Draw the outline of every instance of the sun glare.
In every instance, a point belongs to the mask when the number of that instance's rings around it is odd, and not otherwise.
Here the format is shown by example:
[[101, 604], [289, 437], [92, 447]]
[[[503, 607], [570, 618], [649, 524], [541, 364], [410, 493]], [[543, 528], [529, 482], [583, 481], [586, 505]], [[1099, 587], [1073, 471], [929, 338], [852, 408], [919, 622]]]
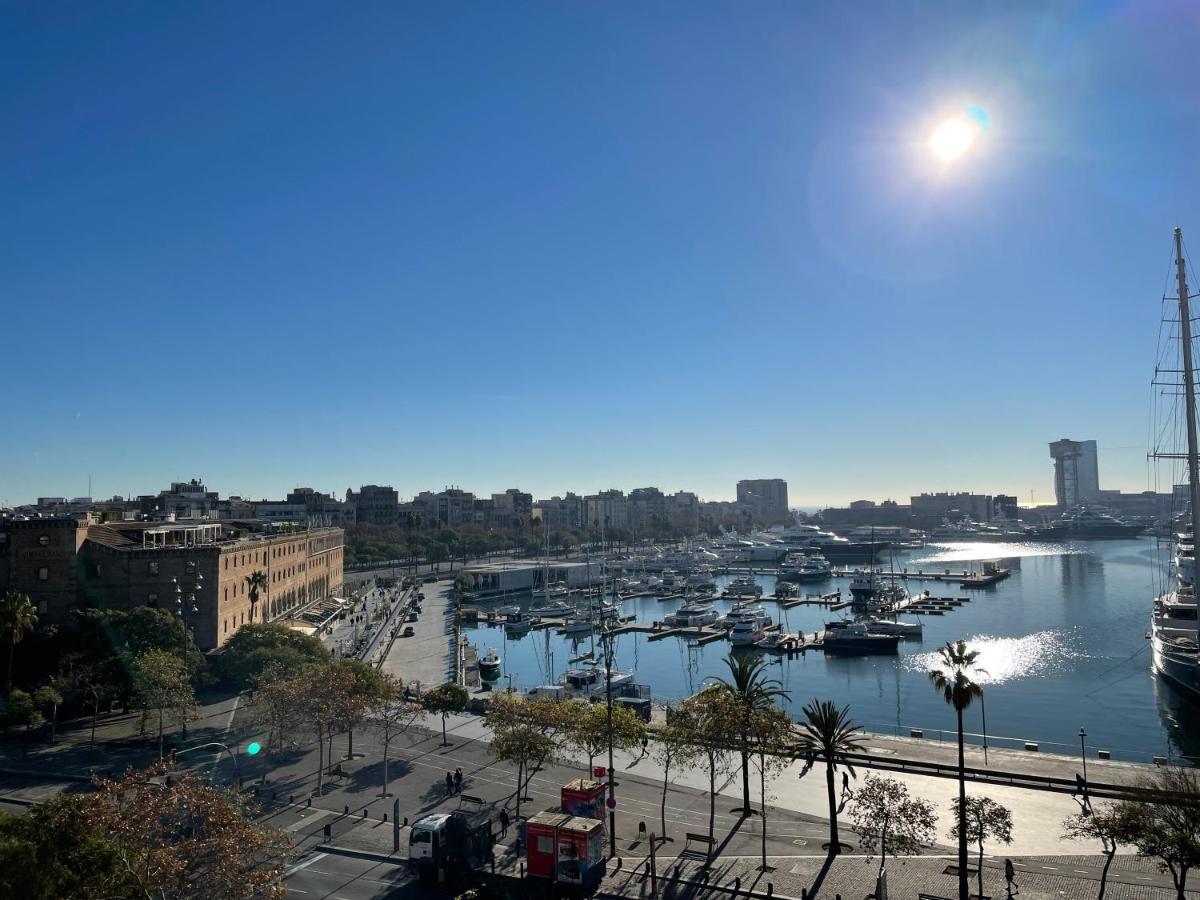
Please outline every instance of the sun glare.
[[944, 121], [935, 131], [929, 141], [930, 148], [937, 157], [945, 161], [952, 161], [962, 156], [973, 144], [977, 135], [977, 127], [960, 116]]

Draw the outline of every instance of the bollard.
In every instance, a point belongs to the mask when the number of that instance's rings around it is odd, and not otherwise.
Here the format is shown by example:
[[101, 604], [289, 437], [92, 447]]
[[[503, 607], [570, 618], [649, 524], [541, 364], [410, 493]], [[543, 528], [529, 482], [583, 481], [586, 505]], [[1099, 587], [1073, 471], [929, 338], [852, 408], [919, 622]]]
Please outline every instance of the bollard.
[[678, 863], [675, 868], [675, 872], [674, 877], [677, 881], [680, 877], [681, 868]]
[[801, 900], [808, 900], [808, 891], [806, 887], [801, 887]]
[[331, 840], [331, 824], [324, 824], [324, 840], [327, 842]]
[[312, 802], [311, 797], [309, 797], [306, 802], [307, 808], [311, 808], [312, 804]]
[[366, 818], [368, 814], [369, 810], [368, 807], [364, 807], [361, 814], [360, 814], [362, 818]]
[[383, 822], [387, 822], [388, 820], [388, 816], [387, 811], [383, 812], [381, 821]]
[[408, 826], [409, 822], [408, 817], [404, 817], [403, 822], [403, 826]]
[[348, 815], [349, 813], [349, 805], [345, 803], [344, 808], [344, 815]]
[[294, 794], [289, 794], [289, 798], [288, 800], [289, 804], [294, 804], [295, 800]]
[[773, 897], [773, 883], [768, 881], [767, 888], [767, 897]]
[[734, 893], [735, 895], [740, 892], [741, 885], [741, 881], [740, 876], [736, 876], [734, 880]]

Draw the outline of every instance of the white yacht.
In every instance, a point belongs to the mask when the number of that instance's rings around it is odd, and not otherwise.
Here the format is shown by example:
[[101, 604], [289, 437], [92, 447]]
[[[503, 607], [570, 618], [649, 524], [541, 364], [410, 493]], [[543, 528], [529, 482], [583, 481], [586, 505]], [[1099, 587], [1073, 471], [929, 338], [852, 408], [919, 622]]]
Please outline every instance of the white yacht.
[[743, 619], [735, 624], [729, 633], [729, 639], [731, 644], [736, 647], [751, 646], [763, 640], [767, 633], [763, 624], [750, 619]]
[[824, 650], [829, 653], [865, 654], [870, 653], [894, 653], [898, 650], [899, 635], [874, 633], [869, 630], [866, 624], [859, 622], [852, 622], [826, 631], [822, 644]]
[[[559, 682], [571, 696], [584, 697], [603, 696], [607, 693], [608, 683], [605, 668], [598, 666], [590, 666], [585, 668], [569, 669], [560, 677]], [[633, 682], [634, 673], [612, 670], [611, 683], [613, 691]]]
[[529, 609], [530, 615], [554, 618], [570, 616], [575, 613], [575, 607], [565, 601], [557, 600]]
[[751, 633], [760, 632], [773, 622], [761, 605], [754, 603], [742, 603], [737, 605], [719, 620], [719, 624], [732, 632], [740, 624], [748, 625]]
[[494, 648], [489, 647], [485, 653], [480, 659], [479, 664], [479, 668], [481, 679], [485, 681], [495, 681], [499, 679], [501, 672], [501, 660], [497, 652]]
[[757, 597], [762, 595], [762, 586], [752, 577], [745, 576], [737, 578], [726, 587], [725, 594], [732, 596], [752, 596]]
[[591, 632], [594, 627], [594, 623], [590, 619], [584, 618], [569, 618], [563, 625], [561, 631], [566, 634], [586, 634]]
[[663, 620], [664, 624], [673, 627], [700, 627], [715, 624], [719, 616], [718, 612], [710, 603], [696, 602], [683, 605], [678, 610], [665, 616]]
[[802, 555], [798, 557], [790, 557], [780, 567], [777, 573], [777, 578], [790, 581], [803, 582], [814, 582], [831, 578], [832, 570], [827, 561], [817, 556]]

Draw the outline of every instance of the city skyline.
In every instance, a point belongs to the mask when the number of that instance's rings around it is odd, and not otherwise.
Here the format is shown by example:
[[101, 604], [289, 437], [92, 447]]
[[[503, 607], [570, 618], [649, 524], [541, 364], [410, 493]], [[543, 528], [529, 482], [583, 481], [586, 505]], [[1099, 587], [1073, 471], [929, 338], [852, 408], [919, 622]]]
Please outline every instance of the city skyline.
[[[759, 473], [787, 478], [798, 505], [818, 505], [944, 489], [990, 490], [1048, 502], [1054, 493], [1044, 442], [1062, 433], [1095, 435], [1109, 487], [1141, 491], [1161, 275], [1166, 275], [1173, 225], [1200, 234], [1178, 207], [1200, 184], [1188, 152], [1200, 123], [1186, 57], [1196, 13], [1120, 5], [1052, 10], [927, 7], [927, 13], [779, 7], [752, 17], [718, 6], [686, 19], [665, 8], [637, 11], [535, 4], [455, 16], [436, 8], [361, 7], [332, 27], [321, 6], [299, 3], [286, 14], [236, 7], [150, 6], [125, 16], [27, 7], [0, 38], [7, 68], [23, 89], [0, 98], [13, 138], [0, 149], [0, 190], [8, 200], [0, 250], [10, 334], [5, 416], [17, 437], [0, 445], [0, 497], [11, 503], [41, 493], [124, 493], [196, 473], [242, 494], [274, 496], [299, 482], [335, 488], [383, 480], [410, 494], [429, 486], [521, 484], [535, 493], [663, 483], [729, 499], [736, 479]], [[963, 157], [945, 162], [928, 151], [936, 122], [967, 110], [986, 128]]]

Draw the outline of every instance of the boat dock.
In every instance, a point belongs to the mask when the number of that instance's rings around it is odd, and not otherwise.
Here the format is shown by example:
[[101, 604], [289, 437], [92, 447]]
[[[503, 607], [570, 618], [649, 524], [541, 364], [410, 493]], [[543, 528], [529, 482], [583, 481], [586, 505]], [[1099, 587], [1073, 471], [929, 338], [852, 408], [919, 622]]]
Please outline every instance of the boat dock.
[[[941, 582], [950, 581], [960, 581], [979, 574], [978, 572], [961, 571], [955, 572], [948, 570], [941, 572], [925, 572], [921, 570], [914, 572], [906, 570], [894, 572], [876, 571], [874, 577], [880, 579], [893, 579], [903, 581], [910, 580], [914, 581], [929, 580]], [[832, 573], [833, 577], [850, 578], [861, 575], [871, 575], [870, 570], [862, 569], [835, 569]]]
[[779, 604], [785, 609], [789, 609], [797, 606], [804, 605], [833, 606], [841, 601], [841, 591], [836, 591], [820, 595], [806, 595], [802, 597], [795, 597], [782, 600]]
[[942, 615], [953, 610], [964, 603], [970, 602], [970, 598], [964, 597], [934, 597], [922, 594], [915, 597], [910, 597], [895, 604], [891, 611], [895, 613], [907, 612], [916, 614], [933, 615]]

